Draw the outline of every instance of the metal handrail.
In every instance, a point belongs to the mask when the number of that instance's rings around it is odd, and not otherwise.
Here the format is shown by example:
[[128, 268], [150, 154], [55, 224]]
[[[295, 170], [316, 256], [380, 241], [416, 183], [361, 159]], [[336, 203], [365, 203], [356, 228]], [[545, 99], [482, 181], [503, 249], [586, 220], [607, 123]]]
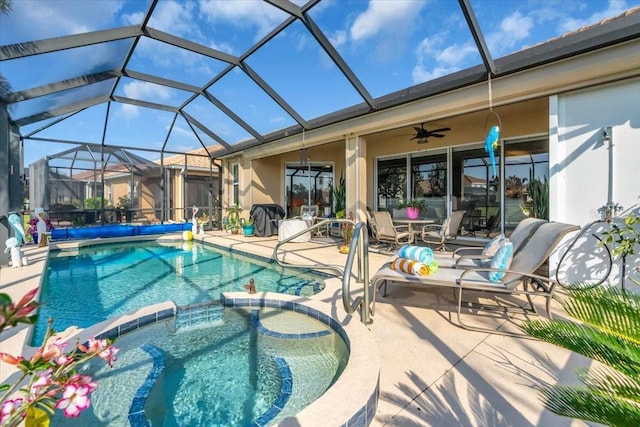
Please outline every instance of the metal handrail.
[[288, 267], [301, 268], [309, 268], [331, 270], [338, 273], [339, 276], [343, 276], [344, 272], [344, 268], [341, 266], [329, 264], [291, 264], [281, 261], [278, 257], [278, 250], [282, 245], [291, 241], [296, 238], [321, 227], [335, 222], [355, 224], [352, 220], [346, 219], [325, 219], [310, 226], [292, 235], [277, 243], [274, 248], [272, 257], [279, 265]]
[[[356, 309], [360, 308], [361, 321], [366, 324], [371, 323], [371, 314], [369, 290], [369, 271], [368, 248], [368, 237], [366, 223], [361, 222], [357, 223], [349, 219], [325, 219], [290, 236], [276, 244], [274, 248], [272, 257], [279, 265], [288, 267], [322, 269], [332, 270], [338, 273], [342, 278], [342, 291], [343, 305], [347, 314], [352, 314]], [[286, 263], [278, 258], [278, 250], [284, 244], [294, 239], [311, 231], [335, 222], [342, 223], [347, 223], [355, 226], [346, 262], [344, 267], [328, 264], [292, 264]], [[363, 283], [363, 296], [355, 298], [353, 302], [350, 301], [350, 292], [351, 277], [353, 265], [357, 255], [358, 262], [357, 279], [358, 283]]]
[[[361, 322], [365, 324], [371, 323], [371, 312], [369, 290], [369, 271], [368, 248], [368, 236], [366, 223], [358, 222], [355, 227], [348, 256], [345, 265], [342, 290], [343, 305], [345, 310], [348, 314], [352, 314], [358, 307], [360, 309]], [[363, 283], [363, 296], [355, 298], [352, 304], [350, 301], [350, 295], [351, 273], [354, 259], [357, 254], [358, 260], [358, 273], [357, 277], [358, 283]]]

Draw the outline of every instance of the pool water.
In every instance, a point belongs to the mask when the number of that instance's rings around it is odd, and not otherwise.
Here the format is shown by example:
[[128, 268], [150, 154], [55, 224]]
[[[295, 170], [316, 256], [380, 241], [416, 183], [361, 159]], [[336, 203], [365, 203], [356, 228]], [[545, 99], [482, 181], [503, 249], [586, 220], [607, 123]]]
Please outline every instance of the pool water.
[[147, 346], [153, 346], [162, 356], [164, 366], [152, 384], [144, 406], [144, 421], [155, 427], [190, 426], [269, 426], [297, 413], [324, 393], [341, 373], [348, 360], [348, 350], [343, 340], [325, 324], [304, 314], [271, 308], [252, 310], [247, 308], [233, 309], [221, 308], [220, 320], [185, 326], [176, 326], [174, 319], [168, 319], [122, 336], [116, 341], [120, 350], [115, 366], [111, 369], [102, 361], [91, 361], [94, 365], [90, 370], [99, 385], [92, 395], [91, 406], [76, 419], [67, 419], [58, 410], [52, 420], [54, 426], [129, 426], [128, 414], [132, 409], [132, 401], [155, 365]]
[[244, 286], [253, 278], [258, 292], [266, 291], [305, 296], [313, 295], [321, 290], [326, 277], [312, 272], [295, 269], [286, 269], [271, 262], [240, 255], [231, 251], [200, 243], [179, 241], [171, 242], [145, 241], [90, 246], [67, 251], [51, 251], [40, 297], [41, 305], [31, 344], [39, 345], [46, 331], [48, 318], [53, 318], [53, 330], [61, 331], [72, 325], [84, 328], [104, 320], [150, 305], [166, 301], [174, 301], [178, 306], [219, 299], [222, 291], [244, 291]]

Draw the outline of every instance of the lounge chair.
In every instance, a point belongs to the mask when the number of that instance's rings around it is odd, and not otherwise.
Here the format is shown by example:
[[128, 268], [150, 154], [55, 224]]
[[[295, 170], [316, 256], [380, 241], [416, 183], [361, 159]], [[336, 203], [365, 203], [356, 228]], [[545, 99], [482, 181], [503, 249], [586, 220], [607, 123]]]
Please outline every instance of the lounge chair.
[[[391, 261], [384, 265], [371, 279], [374, 293], [373, 309], [375, 313], [375, 304], [379, 290], [384, 287], [382, 296], [386, 295], [388, 283], [393, 281], [394, 285], [448, 287], [457, 291], [457, 319], [460, 326], [466, 329], [486, 332], [486, 329], [471, 327], [465, 324], [461, 319], [462, 297], [463, 291], [472, 291], [508, 295], [525, 295], [529, 304], [529, 308], [523, 307], [518, 308], [539, 314], [532, 300], [532, 296], [541, 296], [545, 298], [547, 315], [551, 317], [550, 306], [557, 282], [553, 279], [535, 274], [536, 270], [542, 265], [567, 234], [579, 229], [579, 226], [554, 222], [546, 222], [539, 226], [514, 255], [509, 268], [502, 269], [478, 267], [465, 269], [439, 268], [437, 272], [427, 276], [417, 276], [396, 271], [391, 268]], [[502, 272], [506, 274], [500, 279], [491, 281], [488, 276], [492, 272]], [[480, 306], [479, 308], [489, 309], [499, 307], [493, 304], [492, 306]]]
[[459, 210], [454, 212], [440, 225], [428, 224], [423, 226], [421, 236], [423, 241], [429, 245], [436, 245], [436, 250], [446, 250], [446, 242], [456, 239], [461, 226], [463, 217], [467, 212], [463, 210]]
[[371, 213], [376, 226], [377, 236], [378, 243], [388, 243], [391, 249], [404, 244], [412, 243], [413, 239], [413, 233], [409, 231], [408, 225], [394, 225], [392, 220], [391, 215], [388, 211], [375, 211]]
[[[491, 256], [483, 255], [484, 247], [463, 247], [455, 250], [449, 255], [441, 255], [435, 254], [440, 266], [455, 268], [469, 268], [483, 266], [483, 260], [489, 260]], [[547, 222], [546, 220], [534, 218], [526, 218], [520, 221], [509, 237], [513, 247], [514, 257], [523, 245], [537, 229], [541, 225]]]

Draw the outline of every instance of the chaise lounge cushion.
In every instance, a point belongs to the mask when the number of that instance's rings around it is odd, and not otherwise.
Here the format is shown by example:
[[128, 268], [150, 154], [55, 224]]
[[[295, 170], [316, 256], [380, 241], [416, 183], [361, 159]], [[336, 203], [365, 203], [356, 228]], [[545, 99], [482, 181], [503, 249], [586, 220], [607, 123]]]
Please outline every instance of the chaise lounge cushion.
[[[491, 260], [490, 264], [490, 268], [497, 269], [509, 269], [512, 260], [513, 252], [513, 245], [508, 239], [504, 239], [496, 253]], [[505, 272], [499, 271], [491, 271], [488, 276], [490, 281], [496, 282], [500, 281], [505, 274]]]

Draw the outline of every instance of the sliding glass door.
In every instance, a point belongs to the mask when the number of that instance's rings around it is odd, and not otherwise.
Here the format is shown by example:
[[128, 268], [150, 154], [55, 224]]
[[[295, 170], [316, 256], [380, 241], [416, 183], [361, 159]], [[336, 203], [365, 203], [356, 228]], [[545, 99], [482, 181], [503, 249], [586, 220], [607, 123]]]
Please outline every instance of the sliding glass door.
[[285, 171], [285, 185], [287, 204], [287, 217], [296, 216], [300, 214], [300, 206], [305, 205], [318, 205], [320, 216], [327, 207], [333, 212], [332, 190], [334, 181], [333, 165], [329, 163], [309, 163], [307, 164], [287, 164]]
[[[504, 231], [508, 235], [522, 219], [534, 216], [548, 220], [548, 181], [549, 171], [548, 140], [543, 138], [504, 143], [504, 150], [498, 149], [495, 154], [496, 172], [495, 176], [490, 158], [482, 144], [469, 145], [450, 149], [450, 155], [442, 150], [401, 155], [396, 158], [377, 159], [377, 192], [376, 197], [378, 210], [392, 211], [404, 199], [409, 198], [423, 200], [428, 208], [421, 213], [421, 218], [434, 218], [441, 221], [448, 216], [447, 199], [451, 198], [451, 210], [465, 210], [461, 234], [469, 236], [490, 237]], [[504, 177], [499, 175], [504, 166]], [[504, 160], [499, 154], [504, 151]], [[449, 182], [452, 188], [447, 188]]]

